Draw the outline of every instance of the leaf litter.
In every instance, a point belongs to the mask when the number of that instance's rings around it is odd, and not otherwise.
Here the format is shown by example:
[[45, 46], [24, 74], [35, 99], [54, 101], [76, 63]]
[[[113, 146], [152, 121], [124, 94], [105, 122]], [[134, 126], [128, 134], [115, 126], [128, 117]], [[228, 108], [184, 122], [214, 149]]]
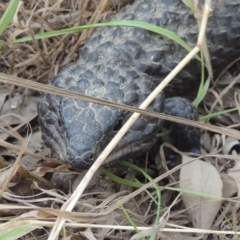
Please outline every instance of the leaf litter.
[[[2, 194], [1, 205], [1, 219], [0, 232], [13, 227], [13, 223], [2, 216], [6, 216], [24, 226], [24, 222], [30, 219], [38, 220], [37, 229], [33, 223], [31, 233], [24, 237], [27, 232], [19, 231], [18, 237], [22, 239], [42, 238], [47, 239], [47, 233], [52, 225], [46, 222], [50, 219], [54, 220], [56, 216], [67, 214], [70, 223], [94, 223], [95, 227], [69, 226], [64, 229], [69, 239], [74, 239], [78, 236], [83, 239], [128, 239], [136, 233], [131, 230], [125, 230], [124, 226], [129, 226], [129, 221], [118, 206], [122, 198], [133, 192], [136, 188], [117, 184], [100, 171], [95, 176], [84, 195], [79, 201], [73, 213], [51, 211], [60, 208], [62, 203], [69, 198], [76, 185], [81, 181], [83, 173], [68, 169], [66, 165], [54, 160], [43, 161], [41, 157], [35, 157], [25, 154], [12, 173], [11, 169], [18, 156], [18, 152], [1, 144], [0, 151], [1, 155], [0, 162], [1, 172], [0, 183], [1, 189], [11, 172], [9, 184]], [[168, 175], [157, 183], [161, 186], [161, 217], [167, 212], [163, 227], [159, 218], [159, 226], [170, 229], [169, 232], [159, 232], [153, 227], [156, 216], [156, 191], [152, 188], [139, 194], [125, 203], [124, 207], [138, 228], [149, 226], [150, 230], [147, 236], [157, 232], [156, 239], [198, 239], [210, 237], [209, 233], [205, 233], [204, 229], [239, 232], [239, 207], [237, 203], [240, 188], [239, 169], [239, 140], [230, 140], [223, 135], [202, 132], [202, 150], [204, 162], [200, 160], [194, 160], [187, 164], [180, 165], [179, 169]], [[112, 1], [105, 7], [106, 1], [48, 1], [33, 1], [22, 4], [17, 15], [12, 23], [2, 35], [2, 40], [10, 42], [16, 38], [32, 34], [103, 21], [113, 12], [129, 1]], [[77, 60], [78, 50], [91, 31], [41, 40], [14, 45], [10, 44], [2, 49], [0, 62], [1, 72], [11, 75], [46, 83], [64, 66]], [[1, 85], [0, 92], [0, 98], [1, 116], [5, 116], [3, 127], [6, 131], [1, 130], [0, 139], [21, 147], [29, 137], [28, 150], [45, 156], [50, 156], [41, 139], [37, 118], [36, 105], [40, 96], [37, 92]], [[227, 69], [222, 77], [215, 82], [214, 87], [209, 89], [208, 94], [199, 110], [201, 115], [210, 114], [214, 111], [218, 111], [239, 106], [239, 94], [238, 85], [240, 81], [237, 77], [240, 65], [236, 64]], [[143, 156], [136, 161], [137, 166], [141, 160], [140, 167], [154, 178], [161, 174], [168, 172], [168, 163], [162, 157], [164, 153], [152, 150], [147, 157]], [[233, 112], [206, 120], [216, 125], [239, 129], [239, 112]], [[145, 182], [141, 174], [122, 167], [117, 166], [109, 169], [123, 178], [130, 175], [131, 180]], [[217, 239], [236, 239], [237, 235], [229, 235], [218, 233]], [[5, 10], [7, 6], [3, 1], [0, 5], [1, 15]], [[185, 193], [181, 188], [202, 193], [202, 194]], [[32, 129], [31, 136], [25, 124], [30, 122]], [[160, 159], [160, 164], [156, 167], [151, 159]], [[197, 237], [194, 228], [204, 230]], [[170, 233], [171, 229], [179, 229], [178, 233]], [[221, 200], [208, 197], [210, 196], [220, 197]], [[14, 211], [10, 203], [19, 209]], [[183, 227], [189, 232], [180, 232]], [[16, 118], [17, 114], [25, 118]], [[181, 198], [177, 198], [180, 191]], [[115, 229], [112, 225], [120, 227]]]

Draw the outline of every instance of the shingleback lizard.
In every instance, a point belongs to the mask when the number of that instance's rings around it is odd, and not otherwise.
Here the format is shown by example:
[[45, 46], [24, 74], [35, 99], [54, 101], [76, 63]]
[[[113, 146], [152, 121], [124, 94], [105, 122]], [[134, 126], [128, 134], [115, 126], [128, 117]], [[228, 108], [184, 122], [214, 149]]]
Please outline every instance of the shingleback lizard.
[[[79, 52], [79, 59], [76, 64], [70, 65], [61, 70], [59, 74], [51, 80], [50, 84], [62, 88], [111, 101], [138, 107], [151, 92], [162, 80], [183, 58], [188, 52], [172, 40], [139, 28], [125, 27], [107, 27], [96, 29]], [[77, 169], [89, 167], [120, 128], [129, 119], [131, 113], [114, 108], [75, 100], [44, 93], [38, 105], [39, 121], [44, 142], [60, 159]], [[196, 21], [189, 9], [179, 0], [137, 0], [132, 5], [128, 5], [113, 16], [110, 20], [135, 20], [150, 23], [167, 29], [176, 33], [192, 47], [197, 43], [198, 29]], [[209, 19], [207, 30], [207, 38], [215, 77], [229, 62], [240, 56], [240, 0], [213, 0], [213, 14]], [[200, 77], [200, 63], [195, 58], [177, 75], [169, 87], [167, 87], [155, 100], [148, 109], [155, 111], [196, 120], [198, 116], [196, 110], [186, 98], [190, 98], [198, 86]], [[117, 145], [106, 161], [109, 162], [138, 155], [149, 150], [157, 140], [156, 134], [162, 126], [164, 121], [146, 116], [141, 116]], [[181, 150], [186, 151], [199, 152], [200, 147], [199, 138], [199, 130], [182, 125], [175, 125], [174, 131], [176, 135], [176, 146]]]

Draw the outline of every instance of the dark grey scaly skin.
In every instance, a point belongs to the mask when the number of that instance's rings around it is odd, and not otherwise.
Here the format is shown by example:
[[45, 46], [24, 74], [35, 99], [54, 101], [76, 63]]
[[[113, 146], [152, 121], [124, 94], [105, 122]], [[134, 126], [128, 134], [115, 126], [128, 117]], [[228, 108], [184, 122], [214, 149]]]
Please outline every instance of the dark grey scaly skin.
[[[188, 53], [180, 46], [168, 39], [138, 28], [116, 27], [109, 27], [95, 30], [91, 37], [87, 40], [84, 46], [80, 49], [78, 62], [63, 69], [50, 83], [51, 85], [92, 96], [128, 105], [139, 106], [155, 87], [183, 58]], [[127, 120], [131, 114], [114, 108], [99, 105], [65, 98], [47, 94], [43, 94], [42, 99], [38, 105], [39, 119], [44, 142], [61, 159], [75, 168], [86, 168], [90, 166], [120, 128]], [[125, 19], [142, 21], [166, 28], [176, 33], [192, 47], [196, 44], [198, 32], [196, 20], [190, 12], [180, 0], [138, 0], [134, 3], [127, 6], [111, 18], [111, 20]], [[210, 53], [215, 76], [229, 63], [240, 55], [240, 2], [236, 0], [222, 0], [217, 2], [213, 0], [213, 6], [214, 12], [208, 23], [207, 34]], [[177, 76], [168, 88], [164, 91], [166, 98], [173, 97], [175, 98], [165, 100], [164, 94], [160, 94], [148, 109], [197, 120], [198, 116], [196, 111], [188, 101], [178, 96], [182, 96], [191, 99], [197, 88], [200, 77], [200, 66], [198, 60], [192, 60]], [[145, 116], [141, 116], [122, 139], [108, 158], [108, 162], [138, 155], [150, 149], [157, 139], [156, 135], [164, 121]], [[180, 150], [198, 152], [200, 147], [199, 140], [199, 130], [183, 125], [175, 125], [176, 143]]]

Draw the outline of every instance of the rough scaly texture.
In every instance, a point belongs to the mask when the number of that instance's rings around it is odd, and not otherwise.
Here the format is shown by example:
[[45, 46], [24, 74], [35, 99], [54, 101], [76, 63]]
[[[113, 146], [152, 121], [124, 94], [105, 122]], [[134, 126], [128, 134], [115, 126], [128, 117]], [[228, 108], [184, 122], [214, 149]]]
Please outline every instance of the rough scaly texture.
[[[63, 69], [50, 83], [55, 86], [92, 96], [116, 102], [135, 106], [139, 106], [155, 87], [183, 58], [188, 53], [181, 46], [168, 39], [139, 28], [123, 27], [98, 28], [80, 49], [78, 62]], [[120, 128], [127, 120], [131, 114], [114, 108], [83, 102], [47, 94], [43, 94], [42, 99], [38, 106], [39, 118], [43, 139], [47, 146], [63, 160], [75, 168], [89, 167]], [[147, 22], [173, 31], [187, 42], [192, 47], [196, 44], [198, 29], [196, 21], [192, 14], [180, 0], [137, 0], [133, 5], [128, 5], [110, 19], [117, 20], [127, 19]], [[213, 1], [214, 14], [210, 17], [207, 29], [207, 34], [210, 53], [215, 76], [229, 63], [238, 56], [240, 56], [240, 1]], [[122, 139], [109, 157], [108, 162], [137, 155], [150, 149], [157, 139], [156, 134], [164, 123], [160, 120], [145, 116], [141, 116]], [[164, 112], [165, 106], [164, 94], [168, 97], [182, 96], [190, 99], [197, 88], [200, 77], [200, 63], [196, 60], [192, 60], [177, 76], [164, 93], [158, 96], [149, 108], [154, 111]], [[178, 115], [192, 119], [197, 119], [197, 113], [188, 101], [181, 98], [175, 98], [167, 101], [166, 112], [173, 115]], [[180, 131], [181, 135], [191, 132], [189, 136], [196, 132], [195, 142], [191, 145], [192, 140], [176, 140], [181, 150], [195, 151], [199, 144], [199, 132], [194, 128], [181, 127]], [[180, 102], [180, 107], [173, 108], [173, 101]], [[177, 113], [176, 109], [180, 109]]]

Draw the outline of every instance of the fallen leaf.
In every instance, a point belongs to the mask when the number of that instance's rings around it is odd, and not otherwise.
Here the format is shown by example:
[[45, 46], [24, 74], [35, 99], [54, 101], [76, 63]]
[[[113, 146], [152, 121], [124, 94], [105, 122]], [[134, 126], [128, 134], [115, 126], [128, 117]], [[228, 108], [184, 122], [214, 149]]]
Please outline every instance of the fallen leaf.
[[[10, 168], [6, 167], [6, 168], [0, 170], [0, 189], [3, 187], [7, 179], [12, 172], [12, 167]], [[11, 187], [15, 185], [17, 183], [13, 182], [9, 182], [8, 187]]]
[[5, 100], [9, 93], [9, 88], [5, 86], [1, 86], [0, 89], [0, 109], [1, 109], [5, 101]]
[[238, 187], [238, 196], [240, 196], [240, 161], [236, 161], [236, 163], [234, 167], [228, 170], [228, 176], [232, 177], [236, 182]]
[[200, 195], [188, 193], [183, 193], [182, 196], [183, 201], [187, 209], [193, 224], [194, 228], [206, 229], [210, 229], [217, 214], [220, 208], [221, 204], [221, 200], [210, 198], [213, 196], [221, 198], [222, 194], [223, 183], [217, 170], [210, 164], [200, 160], [196, 160], [192, 161], [192, 158], [182, 155], [183, 163], [185, 163], [181, 169], [180, 174], [180, 187], [184, 189], [190, 190], [194, 192], [199, 192], [204, 193]]
[[[37, 103], [39, 102], [40, 98], [39, 96], [33, 96], [29, 95], [31, 96], [26, 96], [24, 99], [17, 107], [13, 108], [12, 107], [10, 102], [14, 100], [12, 99], [5, 102], [1, 111], [1, 116], [5, 115], [9, 113], [14, 113], [23, 117], [28, 121], [30, 121], [36, 117], [37, 115]], [[22, 123], [22, 119], [14, 117], [14, 114], [12, 117], [10, 116], [9, 115], [8, 119], [3, 119], [10, 125], [16, 124], [20, 124]]]
[[26, 225], [22, 224], [17, 226], [12, 227], [11, 224], [10, 220], [9, 222], [10, 222], [9, 226], [4, 229], [4, 230], [0, 232], [0, 239], [5, 240], [23, 239], [25, 238], [26, 239], [24, 236], [29, 233], [36, 229], [42, 228], [41, 227], [31, 224]]
[[[114, 212], [110, 212], [108, 215], [107, 219], [103, 221], [103, 225], [114, 225], [115, 221], [115, 216]], [[107, 236], [107, 234], [113, 229], [109, 228], [101, 228], [103, 229], [98, 229], [97, 235], [99, 239], [104, 239], [105, 236]], [[99, 221], [98, 224], [100, 224]]]
[[190, 235], [191, 234], [186, 235], [188, 234], [184, 234], [173, 232], [166, 232], [162, 233], [161, 239], [164, 240], [197, 240], [202, 238], [202, 236], [195, 237]]
[[223, 174], [222, 172], [221, 177], [221, 178], [223, 182], [223, 198], [229, 198], [233, 196], [234, 194], [238, 192], [238, 186], [234, 178], [228, 175], [229, 174]]
[[87, 228], [85, 231], [81, 231], [79, 232], [89, 240], [97, 240], [94, 236], [92, 231], [91, 228]]

